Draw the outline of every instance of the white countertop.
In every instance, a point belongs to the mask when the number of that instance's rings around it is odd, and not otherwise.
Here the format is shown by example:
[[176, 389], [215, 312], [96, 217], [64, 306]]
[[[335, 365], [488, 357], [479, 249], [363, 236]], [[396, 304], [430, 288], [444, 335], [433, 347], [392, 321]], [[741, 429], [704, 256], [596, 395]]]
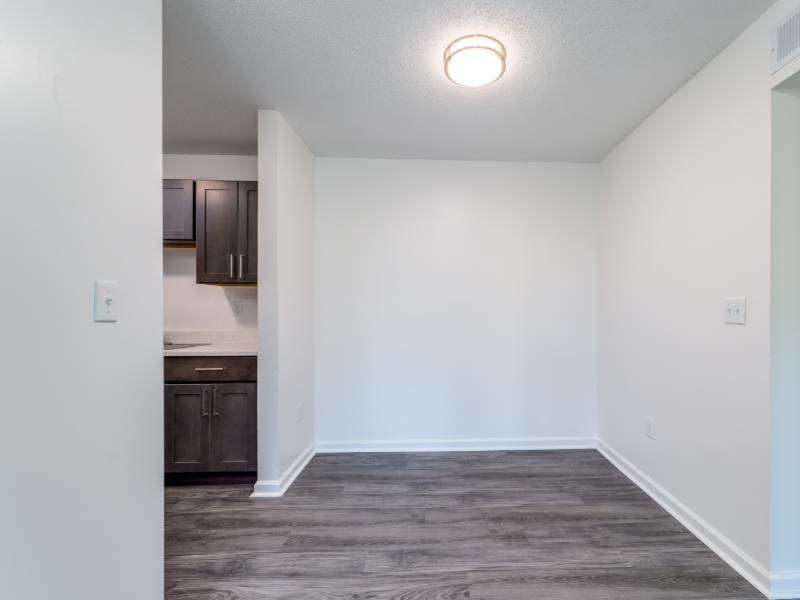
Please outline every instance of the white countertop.
[[230, 343], [211, 343], [211, 344], [179, 349], [164, 350], [164, 357], [218, 356], [258, 356], [257, 348], [253, 343], [239, 342], [232, 342]]
[[180, 331], [164, 331], [164, 341], [169, 343], [184, 344], [203, 344], [186, 348], [164, 350], [164, 357], [241, 356], [257, 356], [257, 337], [255, 332], [250, 333], [221, 331], [203, 331], [184, 330]]

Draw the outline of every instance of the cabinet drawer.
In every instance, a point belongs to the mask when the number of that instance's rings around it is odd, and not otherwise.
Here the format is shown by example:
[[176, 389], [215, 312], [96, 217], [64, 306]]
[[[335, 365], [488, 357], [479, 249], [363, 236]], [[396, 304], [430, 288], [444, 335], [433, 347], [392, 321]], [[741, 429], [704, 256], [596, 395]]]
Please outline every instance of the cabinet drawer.
[[170, 383], [185, 382], [255, 382], [257, 373], [257, 358], [250, 356], [245, 357], [165, 357], [164, 362], [165, 381]]

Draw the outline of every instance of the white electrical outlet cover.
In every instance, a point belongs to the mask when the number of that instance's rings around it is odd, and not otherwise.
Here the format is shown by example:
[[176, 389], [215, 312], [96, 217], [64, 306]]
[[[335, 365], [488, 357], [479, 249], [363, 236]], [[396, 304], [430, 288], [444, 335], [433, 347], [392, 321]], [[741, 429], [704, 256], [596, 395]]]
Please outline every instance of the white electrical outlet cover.
[[118, 318], [118, 285], [116, 282], [104, 280], [96, 280], [94, 283], [94, 322], [116, 322]]

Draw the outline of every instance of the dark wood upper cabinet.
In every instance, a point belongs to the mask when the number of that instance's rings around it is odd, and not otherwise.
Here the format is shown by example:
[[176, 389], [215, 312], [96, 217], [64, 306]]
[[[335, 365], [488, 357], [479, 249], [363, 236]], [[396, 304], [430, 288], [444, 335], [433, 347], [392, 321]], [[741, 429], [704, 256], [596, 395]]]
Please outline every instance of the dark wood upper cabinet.
[[195, 238], [195, 215], [194, 180], [186, 180], [164, 179], [163, 184], [163, 240], [169, 242], [192, 242]]
[[237, 183], [228, 181], [197, 181], [195, 186], [196, 208], [196, 231], [197, 239], [196, 266], [197, 283], [232, 283], [236, 281], [235, 272], [235, 256], [238, 250], [238, 202]]
[[248, 283], [257, 283], [258, 253], [257, 247], [258, 237], [258, 193], [257, 182], [240, 182], [238, 186], [239, 202], [239, 241], [241, 269], [238, 273], [241, 281]]
[[197, 181], [195, 185], [196, 232], [197, 242], [197, 282], [219, 284], [252, 284], [257, 282], [257, 182], [209, 181]]

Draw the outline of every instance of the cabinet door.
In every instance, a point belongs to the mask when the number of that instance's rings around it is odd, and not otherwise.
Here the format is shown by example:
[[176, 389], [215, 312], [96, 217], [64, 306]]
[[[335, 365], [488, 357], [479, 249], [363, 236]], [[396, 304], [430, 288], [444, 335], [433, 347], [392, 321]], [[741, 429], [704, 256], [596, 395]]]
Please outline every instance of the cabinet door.
[[197, 283], [238, 283], [236, 271], [238, 256], [238, 188], [236, 182], [220, 181], [197, 181], [195, 188], [197, 250], [196, 254], [197, 266]]
[[257, 247], [258, 235], [257, 223], [258, 219], [258, 193], [257, 182], [239, 182], [238, 186], [239, 206], [239, 219], [238, 234], [239, 252], [237, 268], [237, 275], [242, 283], [257, 283], [258, 253]]
[[163, 241], [190, 241], [195, 239], [194, 188], [194, 182], [190, 180], [182, 180], [164, 179], [163, 184]]
[[256, 452], [256, 383], [223, 383], [210, 385], [211, 393], [211, 448], [210, 471], [255, 471], [257, 467]]
[[164, 409], [165, 473], [198, 472], [207, 471], [209, 467], [210, 417], [210, 391], [207, 385], [191, 384], [167, 384], [165, 388]]

